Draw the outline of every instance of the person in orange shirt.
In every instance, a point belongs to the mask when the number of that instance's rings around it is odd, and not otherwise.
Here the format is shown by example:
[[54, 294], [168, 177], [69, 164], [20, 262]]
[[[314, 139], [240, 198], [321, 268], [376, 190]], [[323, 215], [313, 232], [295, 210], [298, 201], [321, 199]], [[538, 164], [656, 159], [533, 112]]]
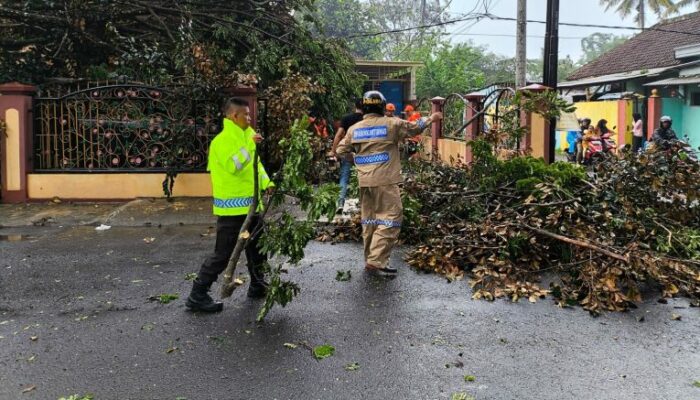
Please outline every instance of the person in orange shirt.
[[[406, 138], [406, 152], [410, 158], [416, 158], [422, 141], [421, 134], [414, 136]], [[405, 117], [408, 122], [415, 122], [421, 119], [421, 115], [420, 112], [416, 112], [414, 108], [410, 103], [404, 109], [404, 113]]]
[[385, 112], [385, 116], [388, 117], [393, 118], [397, 116], [395, 116], [396, 106], [392, 103], [388, 103], [386, 106]]
[[415, 111], [414, 107], [410, 104], [405, 107], [404, 111], [405, 119], [410, 122], [414, 122], [420, 119], [421, 117], [420, 113]]

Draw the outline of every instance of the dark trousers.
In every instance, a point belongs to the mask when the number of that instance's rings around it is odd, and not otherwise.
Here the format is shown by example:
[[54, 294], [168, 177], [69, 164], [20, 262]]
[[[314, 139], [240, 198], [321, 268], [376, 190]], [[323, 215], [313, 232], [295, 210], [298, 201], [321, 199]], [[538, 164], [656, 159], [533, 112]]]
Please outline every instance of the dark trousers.
[[[245, 214], [240, 216], [220, 216], [217, 220], [217, 230], [215, 252], [207, 258], [201, 266], [198, 276], [199, 282], [206, 285], [210, 285], [217, 280], [219, 274], [223, 272], [226, 268], [230, 257], [234, 249], [242, 226], [246, 218]], [[251, 286], [258, 286], [263, 282], [264, 274], [261, 268], [267, 260], [266, 254], [262, 254], [258, 248], [260, 233], [249, 239], [245, 251], [249, 274], [250, 272]], [[261, 220], [256, 216], [253, 220], [249, 228], [249, 232], [253, 234]]]
[[633, 136], [632, 151], [634, 153], [638, 152], [639, 150], [643, 148], [643, 146], [644, 138], [642, 137]]

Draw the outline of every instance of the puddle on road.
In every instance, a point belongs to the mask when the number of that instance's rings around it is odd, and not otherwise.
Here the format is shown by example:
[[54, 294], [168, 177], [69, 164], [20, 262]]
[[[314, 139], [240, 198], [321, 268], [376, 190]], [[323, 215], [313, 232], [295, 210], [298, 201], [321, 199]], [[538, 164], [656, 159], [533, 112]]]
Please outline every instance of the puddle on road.
[[34, 237], [26, 235], [20, 234], [3, 234], [1, 235], [0, 236], [0, 242], [4, 241], [11, 242], [17, 242], [25, 240], [34, 239]]

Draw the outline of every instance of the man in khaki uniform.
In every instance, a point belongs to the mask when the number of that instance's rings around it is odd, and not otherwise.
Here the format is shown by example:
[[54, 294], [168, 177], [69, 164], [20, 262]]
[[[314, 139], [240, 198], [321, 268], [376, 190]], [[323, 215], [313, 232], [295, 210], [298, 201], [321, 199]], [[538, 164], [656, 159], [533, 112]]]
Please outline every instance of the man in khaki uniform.
[[363, 120], [352, 126], [336, 151], [339, 156], [354, 153], [354, 160], [357, 170], [360, 189], [361, 214], [362, 218], [365, 262], [367, 271], [393, 275], [398, 270], [388, 267], [390, 254], [399, 237], [403, 210], [399, 185], [402, 181], [399, 145], [406, 137], [417, 135], [435, 121], [442, 118], [441, 113], [436, 113], [427, 118], [422, 118], [414, 122], [410, 122], [396, 118], [385, 117], [386, 99], [379, 91], [370, 91], [364, 94], [362, 101]]

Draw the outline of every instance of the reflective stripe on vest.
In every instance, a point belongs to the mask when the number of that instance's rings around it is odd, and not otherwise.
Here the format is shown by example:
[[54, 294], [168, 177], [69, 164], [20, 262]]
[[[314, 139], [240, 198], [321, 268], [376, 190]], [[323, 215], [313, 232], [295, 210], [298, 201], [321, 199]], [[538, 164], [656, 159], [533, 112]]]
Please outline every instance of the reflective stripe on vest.
[[231, 208], [248, 207], [253, 204], [254, 197], [241, 197], [239, 198], [221, 199], [215, 198], [213, 199], [214, 207], [221, 208]]
[[[251, 157], [249, 153], [245, 147], [241, 147], [239, 151], [241, 153], [233, 156], [232, 159], [235, 165], [237, 170], [241, 170], [251, 159]], [[245, 160], [241, 160], [240, 155], [242, 155], [244, 159]]]
[[401, 222], [397, 221], [390, 220], [372, 219], [366, 219], [361, 221], [362, 226], [363, 225], [379, 225], [386, 226], [391, 228], [396, 227], [401, 227]]
[[379, 153], [362, 156], [355, 156], [355, 163], [359, 165], [376, 164], [384, 164], [390, 160], [390, 156], [388, 152]]

